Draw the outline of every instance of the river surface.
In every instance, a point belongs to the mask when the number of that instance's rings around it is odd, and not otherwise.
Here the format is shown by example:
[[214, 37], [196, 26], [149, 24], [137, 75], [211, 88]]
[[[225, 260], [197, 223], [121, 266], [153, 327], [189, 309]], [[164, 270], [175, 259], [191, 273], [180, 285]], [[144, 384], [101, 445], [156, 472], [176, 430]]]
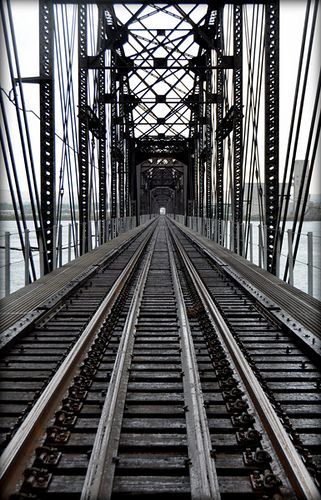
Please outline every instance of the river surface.
[[[303, 225], [300, 242], [300, 245], [294, 270], [294, 286], [306, 292], [308, 291], [307, 241], [307, 232], [313, 232], [313, 296], [321, 301], [321, 221], [307, 221]], [[24, 286], [24, 260], [22, 255], [20, 242], [15, 221], [1, 221], [0, 236], [0, 299], [4, 296], [4, 242], [4, 233], [7, 231], [11, 233], [10, 243], [11, 249], [11, 260], [10, 273], [11, 277], [10, 284], [10, 291], [12, 292]], [[254, 263], [258, 264], [258, 223], [253, 222], [253, 259]], [[285, 236], [280, 262], [280, 277], [282, 277], [287, 255], [287, 239]], [[63, 221], [63, 247], [68, 247], [68, 221]], [[39, 276], [39, 257], [38, 252], [34, 249], [33, 255], [38, 278]], [[30, 231], [30, 243], [32, 247], [37, 247], [34, 231]], [[62, 264], [67, 263], [68, 257], [68, 250], [65, 248], [62, 253]], [[33, 221], [27, 221], [28, 228], [33, 229]], [[293, 222], [287, 221], [287, 228], [291, 228]], [[95, 246], [94, 237], [93, 239], [93, 247]]]

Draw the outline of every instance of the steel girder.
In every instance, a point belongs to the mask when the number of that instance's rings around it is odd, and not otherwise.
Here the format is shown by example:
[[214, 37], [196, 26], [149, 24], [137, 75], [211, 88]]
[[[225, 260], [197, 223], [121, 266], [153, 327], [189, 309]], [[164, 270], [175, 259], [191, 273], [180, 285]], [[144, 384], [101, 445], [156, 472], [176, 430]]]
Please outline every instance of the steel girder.
[[[129, 151], [131, 139], [133, 136], [133, 125], [130, 113], [131, 107], [128, 103], [127, 107], [125, 104], [124, 129], [124, 216], [131, 216], [131, 209], [130, 205], [131, 201], [130, 192], [130, 185], [131, 179], [130, 175], [131, 161], [130, 151]], [[130, 91], [128, 83], [128, 79], [124, 79], [124, 95], [130, 95]]]
[[42, 219], [44, 226], [44, 246], [43, 250], [44, 254], [44, 274], [54, 270], [55, 264], [56, 211], [55, 146], [55, 121], [54, 98], [54, 32], [53, 27], [54, 23], [53, 10], [53, 6], [52, 1], [40, 0], [39, 5], [39, 55], [40, 77], [40, 151], [41, 177], [41, 205]]
[[215, 216], [218, 222], [218, 243], [221, 243], [222, 233], [221, 228], [223, 217], [224, 182], [224, 142], [222, 130], [223, 114], [223, 104], [224, 82], [224, 69], [222, 68], [223, 54], [223, 10], [219, 8], [217, 15], [217, 38], [218, 42], [217, 55], [217, 61], [218, 65], [217, 74], [217, 85], [216, 90], [217, 94], [216, 117], [216, 165]]
[[[198, 122], [197, 105], [194, 103], [191, 107], [191, 118], [190, 127], [191, 141], [190, 151], [191, 153], [189, 161], [190, 169], [190, 174], [188, 179], [189, 183], [189, 192], [190, 196], [189, 213], [188, 215], [193, 216], [198, 216], [198, 201], [199, 197], [198, 188], [199, 163], [198, 140]], [[196, 84], [194, 91], [194, 96], [199, 99], [199, 84]]]
[[99, 173], [98, 171], [99, 179], [99, 209], [100, 231], [100, 242], [103, 243], [106, 239], [107, 200], [107, 195], [106, 188], [107, 184], [106, 165], [106, 121], [105, 96], [106, 89], [105, 88], [105, 70], [103, 69], [105, 62], [105, 53], [103, 49], [105, 37], [105, 7], [101, 6], [99, 10], [99, 42], [100, 50], [99, 63], [100, 69], [98, 69], [98, 114], [100, 126], [99, 137], [99, 150], [98, 165]]
[[195, 216], [199, 216], [199, 205], [200, 205], [199, 201], [200, 197], [199, 190], [199, 184], [200, 182], [199, 177], [200, 169], [199, 148], [199, 143], [197, 135], [194, 139], [194, 159], [193, 163], [194, 171], [194, 193], [193, 204], [194, 202], [193, 215]]
[[[242, 81], [242, 6], [236, 4], [234, 7], [234, 62], [233, 75], [234, 97], [233, 137], [233, 189], [233, 215], [234, 251], [242, 253], [243, 240], [241, 226], [243, 219], [243, 173], [242, 169], [243, 157], [243, 152], [242, 137], [243, 133], [242, 120], [242, 94], [243, 90]], [[239, 249], [237, 247], [239, 242]]]
[[118, 110], [119, 108], [118, 127], [118, 188], [119, 216], [122, 218], [125, 214], [125, 161], [124, 154], [125, 156], [124, 137], [124, 131], [125, 107], [123, 98], [124, 94], [124, 77], [121, 73], [119, 76], [119, 103]]
[[87, 57], [87, 6], [85, 2], [78, 5], [78, 88], [79, 110], [79, 146], [78, 150], [79, 160], [79, 223], [79, 232], [80, 254], [82, 255], [88, 251], [89, 229], [89, 179], [88, 156], [88, 144], [89, 134], [87, 108], [88, 102], [88, 80]]
[[[206, 165], [206, 217], [211, 219], [212, 215], [212, 106], [209, 95], [212, 95], [212, 71], [208, 70], [206, 74], [205, 101], [205, 154], [204, 154]], [[211, 64], [211, 53], [208, 49], [207, 58], [207, 64], [210, 68]]]
[[199, 216], [200, 196], [199, 190], [200, 178], [200, 163], [199, 124], [199, 116], [200, 106], [199, 101], [201, 100], [200, 91], [200, 83], [197, 79], [193, 93], [193, 102], [191, 105], [191, 118], [190, 125], [191, 145], [191, 158], [190, 162], [191, 172], [189, 178], [192, 182], [189, 190], [192, 198], [192, 201], [190, 206], [191, 212], [189, 215], [195, 216]]
[[[117, 177], [117, 112], [117, 103], [114, 99], [111, 104], [111, 120], [110, 124], [111, 140], [111, 217], [116, 219], [117, 215], [117, 184], [118, 186]], [[113, 52], [111, 55], [111, 64], [112, 68], [110, 77], [111, 95], [116, 96], [117, 87], [116, 86], [115, 54]]]
[[197, 121], [198, 121], [197, 134], [198, 148], [197, 146], [198, 158], [197, 164], [198, 172], [198, 216], [203, 218], [204, 214], [204, 151], [204, 119], [203, 115], [204, 101], [204, 82], [203, 77], [200, 77], [200, 83], [199, 81], [200, 91], [200, 104], [199, 102]]
[[265, 22], [265, 199], [266, 231], [267, 239], [266, 243], [267, 261], [267, 270], [274, 274], [276, 271], [276, 256], [273, 251], [276, 244], [277, 234], [277, 225], [279, 205], [279, 1], [276, 0], [266, 5]]
[[129, 192], [130, 188], [129, 165], [132, 158], [129, 154], [129, 145], [133, 136], [132, 129], [131, 108], [129, 103], [130, 95], [128, 83], [128, 70], [122, 62], [125, 58], [122, 46], [126, 39], [121, 28], [117, 23], [117, 17], [111, 4], [108, 9], [107, 23], [108, 27], [106, 46], [110, 51], [110, 92], [109, 96], [111, 107], [111, 119], [110, 123], [111, 145], [111, 218], [128, 216], [130, 212], [130, 199]]

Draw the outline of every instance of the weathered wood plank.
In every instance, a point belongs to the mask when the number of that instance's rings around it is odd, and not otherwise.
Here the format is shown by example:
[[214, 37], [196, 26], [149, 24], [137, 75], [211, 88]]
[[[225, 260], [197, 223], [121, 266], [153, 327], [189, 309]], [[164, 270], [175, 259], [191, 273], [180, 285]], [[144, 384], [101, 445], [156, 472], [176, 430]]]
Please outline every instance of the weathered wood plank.
[[182, 434], [172, 433], [150, 433], [146, 434], [142, 433], [122, 433], [120, 440], [120, 447], [133, 447], [137, 448], [144, 447], [142, 448], [157, 447], [179, 447], [187, 445], [187, 440], [186, 435]]
[[161, 477], [157, 476], [128, 476], [124, 477], [120, 476], [116, 476], [114, 482], [113, 493], [122, 494], [128, 493], [137, 495], [166, 493], [171, 494], [183, 494], [190, 495], [190, 482], [189, 477], [181, 476], [178, 477], [166, 476]]

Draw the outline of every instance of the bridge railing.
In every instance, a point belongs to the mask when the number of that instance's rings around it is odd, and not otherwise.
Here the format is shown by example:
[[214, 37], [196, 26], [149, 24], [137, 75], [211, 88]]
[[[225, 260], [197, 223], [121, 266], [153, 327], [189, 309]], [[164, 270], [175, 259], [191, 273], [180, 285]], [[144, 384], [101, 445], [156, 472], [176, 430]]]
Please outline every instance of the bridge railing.
[[[236, 233], [236, 246], [234, 240], [232, 221], [218, 221], [214, 219], [204, 218], [191, 216], [186, 218], [182, 215], [177, 215], [168, 214], [169, 217], [174, 218], [178, 222], [188, 227], [203, 236], [210, 239], [232, 251], [236, 248], [236, 253], [244, 257], [251, 262], [263, 269], [267, 269], [267, 248], [266, 241], [267, 237], [266, 227], [258, 222], [254, 222], [249, 225], [247, 233], [245, 235], [245, 224], [239, 224]], [[301, 233], [301, 238], [298, 253], [294, 261], [294, 237], [298, 233], [294, 233], [289, 227], [282, 249], [277, 248], [277, 256], [276, 275], [282, 279], [287, 260], [289, 269], [287, 282], [296, 287], [321, 300], [321, 290], [320, 286], [321, 278], [321, 258], [320, 251], [321, 235], [309, 230], [307, 233]]]
[[[43, 249], [38, 247], [37, 239], [35, 230], [31, 230], [33, 224], [30, 220], [30, 229], [26, 229], [23, 236], [23, 249], [17, 231], [6, 231], [0, 234], [0, 298], [6, 296], [33, 281], [33, 272], [37, 280], [44, 275], [44, 258]], [[78, 236], [78, 224], [72, 224], [67, 222], [55, 227], [54, 233], [56, 237], [54, 268], [58, 268], [74, 259], [80, 255], [80, 244]], [[98, 247], [102, 244], [136, 227], [137, 223], [136, 216], [112, 219], [107, 219], [103, 225], [98, 221], [93, 221], [90, 226], [89, 235], [89, 251]], [[140, 215], [140, 226], [156, 216], [155, 215]]]

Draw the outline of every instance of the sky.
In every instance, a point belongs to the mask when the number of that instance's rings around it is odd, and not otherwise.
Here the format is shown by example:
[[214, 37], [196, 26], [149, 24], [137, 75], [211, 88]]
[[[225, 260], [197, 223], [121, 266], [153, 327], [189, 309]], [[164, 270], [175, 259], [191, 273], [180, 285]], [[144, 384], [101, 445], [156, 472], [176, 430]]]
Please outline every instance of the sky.
[[[306, 1], [281, 0], [280, 23], [280, 173], [282, 178], [282, 167], [284, 163], [289, 131], [289, 127], [300, 48]], [[38, 15], [37, 2], [33, 0], [12, 0], [13, 12], [16, 31], [17, 43], [22, 77], [38, 75]], [[303, 158], [305, 141], [307, 137], [312, 106], [312, 98], [316, 86], [317, 72], [319, 71], [321, 42], [320, 37], [320, 18], [317, 22], [319, 29], [319, 39], [315, 43], [312, 55], [312, 66], [314, 70], [309, 77], [308, 87], [306, 95], [307, 110], [303, 117], [305, 137], [300, 141], [297, 158]], [[27, 108], [38, 113], [39, 108], [38, 85], [24, 85]], [[39, 155], [39, 120], [29, 112], [30, 126], [32, 130], [32, 141], [36, 160]], [[321, 175], [320, 148], [311, 187], [311, 193], [321, 193]], [[6, 75], [2, 70], [1, 75], [1, 86], [8, 92], [11, 86]], [[1, 67], [4, 68], [4, 51], [1, 51]], [[23, 192], [25, 189], [25, 180], [21, 176]], [[12, 116], [14, 116], [14, 108], [10, 104]], [[5, 188], [1, 187], [2, 195]], [[5, 177], [1, 173], [1, 180]]]

